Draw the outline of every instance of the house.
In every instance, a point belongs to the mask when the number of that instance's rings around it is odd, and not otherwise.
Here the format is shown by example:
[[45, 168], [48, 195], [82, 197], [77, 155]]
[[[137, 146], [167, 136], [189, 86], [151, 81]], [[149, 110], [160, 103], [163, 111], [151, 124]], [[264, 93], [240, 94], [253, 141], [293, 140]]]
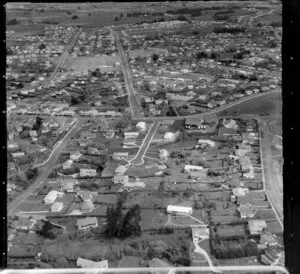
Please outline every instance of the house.
[[163, 149], [159, 150], [159, 157], [162, 161], [166, 161], [168, 156], [168, 151], [166, 149]]
[[249, 156], [241, 156], [240, 155], [239, 160], [241, 167], [242, 172], [248, 172], [250, 168], [252, 165], [251, 160]]
[[98, 227], [98, 222], [96, 217], [87, 217], [89, 218], [79, 219], [77, 221], [77, 226], [79, 230], [84, 230], [92, 228]]
[[82, 155], [79, 151], [78, 151], [71, 153], [70, 158], [71, 161], [75, 161], [79, 159]]
[[262, 255], [261, 256], [261, 260], [264, 264], [269, 265], [280, 265], [284, 266], [283, 259], [284, 261], [284, 252], [282, 247], [278, 244], [277, 245], [273, 245], [264, 250], [264, 254]]
[[255, 177], [254, 168], [251, 164], [249, 167], [249, 170], [247, 172], [243, 172], [243, 177], [249, 179], [253, 179]]
[[22, 218], [18, 217], [20, 218], [13, 224], [13, 228], [14, 227], [19, 230], [26, 231], [33, 229], [34, 225], [35, 225], [36, 221], [35, 219]]
[[248, 192], [249, 194], [249, 189], [247, 188], [242, 188], [238, 187], [240, 188], [234, 188], [232, 189], [233, 195], [237, 197], [241, 196], [245, 196]]
[[207, 169], [203, 170], [197, 171], [190, 171], [189, 173], [189, 177], [192, 179], [206, 179], [207, 175]]
[[178, 214], [191, 215], [193, 211], [192, 207], [179, 206], [173, 205], [168, 205], [167, 209], [167, 213], [170, 214]]
[[14, 157], [12, 158], [17, 158], [21, 157], [25, 155], [25, 152], [21, 152], [23, 151], [19, 152], [15, 152], [10, 154]]
[[63, 208], [63, 203], [61, 202], [54, 202], [52, 206], [51, 207], [51, 212], [60, 212]]
[[78, 267], [86, 268], [90, 268], [107, 269], [108, 267], [108, 260], [98, 261], [100, 262], [95, 262], [90, 260], [84, 259], [79, 257], [76, 262], [76, 263]]
[[69, 193], [74, 191], [74, 185], [78, 183], [78, 181], [74, 179], [65, 179], [62, 183], [61, 190], [65, 192], [68, 192]]
[[251, 235], [256, 235], [262, 233], [267, 227], [266, 221], [264, 220], [249, 220], [248, 223], [248, 228]]
[[76, 194], [83, 200], [81, 201], [92, 201], [92, 192], [90, 191], [80, 191]]
[[167, 132], [164, 134], [164, 138], [163, 136], [164, 141], [174, 141], [175, 139], [175, 134], [171, 132]]
[[266, 198], [266, 196], [264, 192], [253, 192], [253, 191], [248, 193], [244, 196], [241, 196], [237, 197], [237, 204], [240, 205], [244, 205], [251, 206], [257, 208], [268, 208], [269, 206], [269, 204]]
[[37, 138], [38, 136], [37, 131], [35, 130], [30, 130], [29, 133], [30, 137], [33, 138]]
[[136, 127], [137, 127], [139, 131], [144, 132], [146, 129], [146, 123], [144, 122], [140, 122], [138, 123], [137, 123]]
[[124, 138], [127, 139], [137, 138], [139, 134], [139, 132], [124, 132]]
[[113, 159], [118, 160], [128, 160], [128, 152], [115, 152], [112, 156]]
[[186, 172], [199, 171], [203, 171], [203, 167], [201, 166], [189, 165], [185, 165], [184, 170]]
[[237, 129], [238, 127], [238, 126], [235, 120], [231, 119], [224, 119], [223, 122], [223, 126], [226, 128]]
[[63, 193], [61, 192], [55, 191], [57, 190], [53, 190], [49, 192], [44, 199], [44, 203], [47, 204], [53, 204], [55, 200], [59, 197], [63, 196]]
[[116, 184], [124, 184], [129, 182], [129, 177], [127, 174], [126, 176], [122, 175], [115, 175], [113, 178], [113, 183]]
[[71, 160], [66, 160], [63, 164], [62, 166], [63, 170], [68, 169], [70, 169], [72, 167], [73, 163], [73, 161]]
[[240, 205], [238, 209], [240, 213], [241, 218], [253, 218], [255, 214], [255, 210], [252, 206], [244, 205]]
[[145, 188], [145, 184], [144, 182], [136, 181], [134, 182], [125, 182], [123, 186], [123, 188], [128, 190], [130, 191], [132, 189], [141, 188]]
[[81, 209], [82, 213], [87, 213], [91, 212], [94, 208], [94, 205], [92, 200], [86, 200], [85, 202], [84, 200], [81, 206]]
[[113, 130], [108, 130], [107, 132], [106, 130], [105, 137], [107, 139], [112, 139], [114, 137], [115, 133]]
[[95, 169], [80, 169], [80, 177], [93, 177], [97, 175], [97, 170]]
[[204, 239], [209, 239], [210, 237], [209, 229], [208, 225], [191, 225], [192, 231], [192, 235], [193, 241], [196, 241]]
[[114, 173], [116, 174], [114, 175], [122, 175], [126, 172], [127, 168], [127, 167], [123, 165], [119, 165], [116, 169]]
[[12, 142], [14, 143], [9, 143], [7, 146], [8, 150], [14, 150], [19, 148], [19, 147], [18, 143]]

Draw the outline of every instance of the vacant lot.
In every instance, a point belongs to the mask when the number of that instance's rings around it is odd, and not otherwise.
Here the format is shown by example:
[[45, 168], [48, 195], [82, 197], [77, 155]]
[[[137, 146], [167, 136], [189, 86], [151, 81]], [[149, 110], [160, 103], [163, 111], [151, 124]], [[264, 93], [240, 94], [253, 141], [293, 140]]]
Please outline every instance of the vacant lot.
[[269, 94], [261, 97], [255, 98], [252, 99], [248, 101], [229, 108], [225, 111], [220, 112], [219, 115], [221, 116], [230, 115], [251, 114], [265, 115], [276, 114], [281, 114], [282, 110], [282, 106], [281, 93], [276, 93], [274, 94]]
[[98, 68], [101, 70], [101, 69], [105, 69], [107, 65], [113, 69], [114, 64], [119, 61], [117, 57], [102, 55], [104, 56], [98, 57], [85, 57], [79, 58], [69, 57], [66, 61], [64, 65], [64, 68], [74, 70], [75, 72], [79, 71], [83, 71], [94, 70]]

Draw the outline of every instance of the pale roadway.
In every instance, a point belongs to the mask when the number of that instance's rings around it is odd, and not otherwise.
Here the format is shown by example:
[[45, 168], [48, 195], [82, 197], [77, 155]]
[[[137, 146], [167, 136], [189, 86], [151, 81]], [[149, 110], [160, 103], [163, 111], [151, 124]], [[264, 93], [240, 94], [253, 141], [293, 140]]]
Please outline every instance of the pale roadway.
[[40, 169], [39, 170], [39, 174], [38, 176], [30, 186], [10, 203], [7, 208], [7, 215], [9, 216], [13, 216], [16, 210], [27, 198], [29, 196], [33, 193], [35, 189], [39, 187], [44, 180], [47, 179], [48, 175], [52, 172], [53, 167], [57, 161], [60, 154], [79, 128], [81, 124], [81, 122], [77, 122], [75, 127], [73, 127], [65, 137], [62, 142], [61, 142], [56, 146], [46, 164]]

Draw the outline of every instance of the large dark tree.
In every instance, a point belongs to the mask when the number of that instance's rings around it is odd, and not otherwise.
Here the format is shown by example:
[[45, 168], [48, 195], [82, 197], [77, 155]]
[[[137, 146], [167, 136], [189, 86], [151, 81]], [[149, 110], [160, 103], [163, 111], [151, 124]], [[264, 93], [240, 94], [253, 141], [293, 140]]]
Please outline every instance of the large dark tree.
[[37, 116], [36, 119], [36, 121], [32, 128], [32, 130], [37, 130], [38, 131], [42, 125], [43, 121], [43, 119], [41, 117]]
[[43, 226], [41, 230], [37, 233], [39, 234], [45, 238], [53, 239], [55, 238], [55, 234], [53, 232], [53, 225], [48, 221], [46, 221]]

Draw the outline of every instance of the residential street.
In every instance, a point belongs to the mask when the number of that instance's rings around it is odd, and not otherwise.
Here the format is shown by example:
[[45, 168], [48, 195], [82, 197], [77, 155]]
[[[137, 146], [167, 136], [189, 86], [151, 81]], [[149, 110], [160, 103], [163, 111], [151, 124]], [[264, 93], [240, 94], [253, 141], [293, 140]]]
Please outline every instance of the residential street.
[[12, 202], [8, 205], [7, 210], [7, 214], [8, 216], [12, 216], [23, 201], [34, 192], [34, 191], [48, 176], [51, 172], [60, 154], [65, 147], [77, 131], [79, 128], [81, 124], [81, 122], [77, 122], [75, 126], [71, 129], [58, 145], [56, 146], [46, 164], [40, 169], [39, 170], [39, 174], [38, 176], [32, 184], [21, 194]]

